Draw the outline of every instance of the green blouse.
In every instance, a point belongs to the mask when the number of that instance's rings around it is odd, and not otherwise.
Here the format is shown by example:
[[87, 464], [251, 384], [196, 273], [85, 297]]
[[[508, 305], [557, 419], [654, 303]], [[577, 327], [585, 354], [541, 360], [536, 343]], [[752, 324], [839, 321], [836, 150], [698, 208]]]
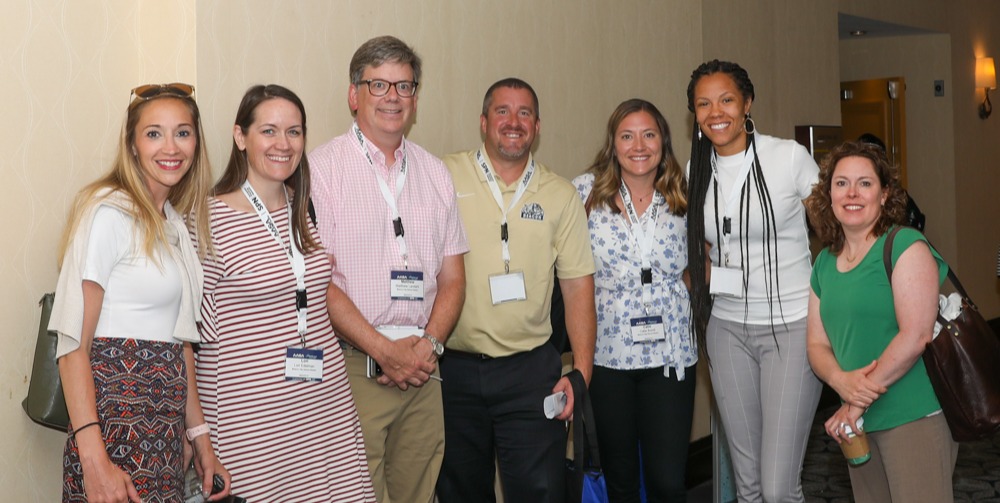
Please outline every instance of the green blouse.
[[[812, 289], [821, 300], [820, 315], [835, 356], [842, 369], [849, 371], [864, 367], [879, 357], [899, 331], [891, 288], [883, 264], [883, 253], [886, 235], [881, 235], [855, 269], [842, 273], [837, 270], [835, 256], [826, 248], [817, 256], [811, 279]], [[921, 418], [941, 408], [930, 383], [922, 358], [918, 358], [911, 369], [901, 378], [890, 386], [887, 392], [874, 402], [864, 415], [866, 431], [886, 430]], [[914, 243], [927, 240], [916, 229], [904, 228], [897, 233], [893, 244], [892, 259], [894, 265], [901, 254]], [[938, 264], [940, 285], [947, 274], [947, 265], [933, 248], [932, 253]]]

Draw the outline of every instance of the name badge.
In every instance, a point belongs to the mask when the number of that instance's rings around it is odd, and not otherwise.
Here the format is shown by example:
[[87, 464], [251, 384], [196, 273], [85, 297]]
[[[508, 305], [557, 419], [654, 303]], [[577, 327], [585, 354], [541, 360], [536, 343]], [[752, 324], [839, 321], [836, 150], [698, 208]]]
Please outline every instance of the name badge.
[[420, 337], [424, 335], [424, 330], [416, 326], [405, 326], [384, 325], [376, 327], [376, 330], [385, 337], [393, 341], [402, 339], [411, 336], [415, 336]]
[[645, 317], [633, 318], [630, 321], [630, 329], [633, 342], [645, 342], [665, 339], [664, 324], [661, 316], [649, 316]]
[[493, 305], [497, 305], [502, 303], [526, 300], [526, 292], [523, 271], [515, 271], [504, 274], [498, 274], [490, 275], [489, 279], [491, 295]]
[[323, 349], [315, 349], [299, 348], [287, 348], [286, 352], [285, 373], [286, 380], [321, 382], [323, 378]]
[[392, 300], [417, 301], [422, 301], [424, 298], [424, 276], [422, 271], [407, 271], [395, 270], [390, 272], [390, 296]]
[[730, 297], [739, 298], [743, 298], [743, 274], [741, 269], [713, 266], [711, 270], [710, 293]]

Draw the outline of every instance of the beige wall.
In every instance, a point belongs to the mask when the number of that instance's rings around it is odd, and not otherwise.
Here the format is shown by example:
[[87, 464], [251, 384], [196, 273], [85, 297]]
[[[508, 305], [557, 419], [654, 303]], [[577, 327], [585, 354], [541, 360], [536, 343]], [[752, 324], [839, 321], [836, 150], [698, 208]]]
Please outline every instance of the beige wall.
[[39, 314], [37, 302], [43, 292], [53, 290], [57, 274], [55, 248], [69, 202], [80, 186], [102, 172], [112, 159], [130, 89], [138, 82], [195, 81], [195, 0], [169, 2], [20, 0], [5, 2], [0, 20], [0, 123], [0, 172], [5, 176], [5, 195], [0, 201], [0, 209], [6, 217], [6, 236], [0, 240], [0, 319], [4, 320], [0, 334], [0, 475], [1, 501], [50, 502], [59, 500], [62, 445], [65, 435], [31, 424], [19, 406], [26, 392]]
[[[678, 158], [688, 159], [691, 117], [686, 110], [685, 92], [690, 71], [705, 58], [733, 59], [747, 67], [758, 89], [753, 113], [763, 132], [789, 138], [797, 124], [839, 124], [840, 45], [836, 37], [836, 10], [940, 30], [951, 35], [951, 77], [945, 77], [955, 114], [940, 110], [941, 102], [925, 102], [927, 117], [940, 118], [943, 124], [912, 124], [907, 130], [930, 139], [928, 155], [948, 157], [950, 146], [940, 138], [950, 119], [954, 129], [954, 182], [933, 165], [948, 166], [945, 160], [924, 165], [914, 190], [922, 206], [946, 213], [953, 198], [956, 224], [955, 251], [960, 272], [989, 315], [999, 314], [990, 262], [1000, 240], [997, 197], [1000, 114], [983, 123], [974, 114], [982, 93], [972, 92], [972, 58], [979, 53], [998, 56], [1000, 41], [986, 36], [988, 24], [1000, 18], [1000, 6], [986, 0], [957, 0], [801, 2], [795, 0], [731, 1], [570, 0], [532, 1], [447, 0], [363, 2], [354, 0], [243, 1], [15, 0], [7, 2], [0, 23], [0, 116], [7, 118], [0, 126], [0, 172], [7, 174], [8, 190], [2, 208], [8, 217], [8, 238], [0, 242], [1, 311], [5, 329], [0, 334], [0, 481], [4, 500], [46, 502], [58, 500], [62, 434], [30, 424], [19, 407], [26, 390], [38, 313], [35, 299], [55, 286], [55, 246], [71, 196], [107, 168], [114, 151], [129, 89], [138, 83], [184, 81], [197, 84], [212, 159], [218, 173], [229, 150], [231, 122], [241, 93], [252, 83], [278, 82], [299, 92], [310, 114], [310, 146], [346, 130], [350, 120], [346, 100], [348, 59], [358, 44], [377, 34], [394, 34], [414, 45], [425, 61], [418, 116], [411, 137], [438, 155], [478, 145], [478, 112], [486, 86], [510, 74], [528, 79], [541, 95], [542, 130], [537, 157], [567, 177], [582, 171], [597, 149], [609, 111], [623, 99], [640, 95], [658, 104], [672, 126]], [[700, 379], [694, 439], [707, 434], [708, 385]], [[932, 40], [926, 41], [938, 64], [948, 58]], [[935, 195], [952, 182], [954, 194]], [[879, 49], [906, 55], [911, 49]]]
[[[948, 97], [954, 93], [951, 83], [951, 50], [950, 37], [945, 34], [848, 40], [840, 42], [840, 80], [849, 81], [902, 76], [906, 83], [906, 123], [909, 191], [927, 218], [927, 235], [947, 260], [953, 262], [958, 259], [956, 244], [956, 215], [953, 113], [953, 103]], [[946, 97], [935, 97], [933, 91], [934, 80], [946, 80]]]
[[[998, 114], [984, 121], [979, 119], [976, 111], [983, 98], [983, 90], [974, 88], [975, 58], [985, 56], [1000, 57], [1000, 36], [993, 33], [1000, 15], [1000, 4], [987, 0], [960, 0], [952, 2], [937, 0], [888, 0], [881, 2], [858, 0], [839, 0], [840, 9], [846, 13], [937, 31], [944, 37], [905, 37], [859, 44], [843, 43], [845, 50], [862, 50], [866, 45], [883, 53], [870, 56], [885, 61], [886, 65], [919, 76], [917, 82], [908, 82], [908, 100], [915, 98], [924, 104], [913, 111], [923, 115], [919, 122], [907, 116], [907, 132], [910, 150], [909, 163], [922, 162], [919, 177], [911, 180], [911, 188], [922, 209], [925, 204], [937, 213], [928, 213], [928, 234], [942, 250], [987, 319], [1000, 316], [1000, 298], [996, 273], [997, 249], [1000, 244], [1000, 162], [1000, 123]], [[934, 79], [945, 79], [948, 104], [927, 96], [932, 90], [932, 82], [927, 82], [933, 68]], [[846, 64], [842, 56], [842, 70], [872, 72], [877, 68], [857, 61]], [[926, 162], [916, 160], [915, 147], [930, 157]], [[915, 146], [915, 134], [927, 143]]]

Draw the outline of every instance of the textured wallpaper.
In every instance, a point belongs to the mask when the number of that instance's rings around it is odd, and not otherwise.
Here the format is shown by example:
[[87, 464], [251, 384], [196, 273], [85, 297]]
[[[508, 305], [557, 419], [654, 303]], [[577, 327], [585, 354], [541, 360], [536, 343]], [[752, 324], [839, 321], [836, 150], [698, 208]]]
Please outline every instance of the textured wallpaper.
[[37, 298], [54, 287], [57, 274], [55, 250], [69, 203], [81, 186], [105, 172], [115, 151], [130, 89], [138, 84], [182, 81], [196, 84], [210, 155], [218, 174], [231, 146], [231, 125], [239, 99], [247, 87], [256, 83], [280, 83], [300, 93], [308, 109], [310, 147], [347, 130], [351, 120], [346, 101], [348, 61], [359, 44], [373, 36], [392, 33], [414, 46], [425, 62], [417, 118], [410, 137], [438, 155], [478, 146], [480, 101], [488, 85], [503, 77], [518, 76], [532, 83], [540, 95], [542, 126], [537, 158], [568, 177], [582, 172], [598, 148], [608, 116], [618, 102], [637, 95], [654, 101], [668, 117], [682, 146], [689, 141], [684, 95], [687, 74], [700, 60], [699, 3], [684, 1], [521, 0], [505, 2], [449, 0], [367, 2], [342, 0], [175, 0], [171, 1], [93, 0], [13, 0], [5, 2], [0, 28], [0, 151], [0, 173], [6, 174], [6, 195], [0, 201], [7, 218], [5, 239], [0, 240], [0, 316], [5, 322], [0, 330], [0, 444], [0, 485], [3, 501], [48, 502], [59, 500], [63, 434], [30, 423], [19, 406], [26, 391], [38, 319]]

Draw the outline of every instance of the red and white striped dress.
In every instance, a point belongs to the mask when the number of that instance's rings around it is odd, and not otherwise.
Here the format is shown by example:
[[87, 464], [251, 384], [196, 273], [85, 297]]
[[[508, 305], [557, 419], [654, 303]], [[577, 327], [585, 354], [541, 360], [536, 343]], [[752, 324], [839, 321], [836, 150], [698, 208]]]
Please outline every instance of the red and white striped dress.
[[[218, 199], [210, 198], [211, 225], [216, 255], [205, 260], [205, 283], [202, 307], [201, 345], [196, 367], [199, 393], [219, 458], [232, 475], [232, 492], [253, 502], [376, 502], [366, 460], [360, 424], [345, 371], [343, 355], [327, 315], [326, 296], [332, 268], [322, 249], [305, 256], [308, 303], [307, 347], [324, 349], [323, 382], [291, 381], [284, 379], [286, 348], [302, 346], [297, 331], [296, 302], [296, 281], [284, 249], [267, 232], [256, 214], [236, 211]], [[282, 235], [287, 239], [289, 223], [286, 210], [270, 214]], [[309, 227], [316, 241], [320, 240], [313, 226]]]

